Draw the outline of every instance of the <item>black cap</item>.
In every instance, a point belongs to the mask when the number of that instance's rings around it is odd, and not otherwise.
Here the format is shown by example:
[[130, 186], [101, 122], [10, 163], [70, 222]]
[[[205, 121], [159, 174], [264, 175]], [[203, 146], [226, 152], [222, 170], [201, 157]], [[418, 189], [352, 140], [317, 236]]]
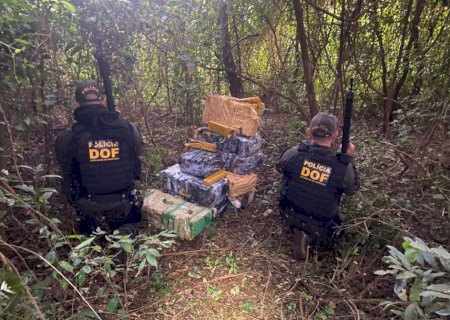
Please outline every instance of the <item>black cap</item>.
[[313, 117], [310, 124], [311, 136], [318, 138], [328, 138], [332, 136], [332, 135], [338, 127], [338, 121], [337, 117], [331, 114], [324, 112], [320, 112]]
[[93, 81], [85, 81], [78, 83], [75, 90], [75, 100], [82, 105], [86, 105], [99, 104], [102, 99], [103, 98], [100, 91], [99, 86]]

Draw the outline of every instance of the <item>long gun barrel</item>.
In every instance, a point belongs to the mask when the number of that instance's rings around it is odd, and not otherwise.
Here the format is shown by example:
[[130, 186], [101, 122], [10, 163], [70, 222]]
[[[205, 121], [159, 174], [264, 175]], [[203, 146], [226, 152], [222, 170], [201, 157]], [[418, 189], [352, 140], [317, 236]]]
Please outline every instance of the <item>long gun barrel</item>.
[[346, 153], [348, 148], [350, 137], [351, 124], [351, 120], [353, 109], [353, 100], [354, 96], [353, 85], [353, 78], [351, 78], [350, 81], [350, 87], [348, 91], [346, 93], [346, 98], [344, 114], [343, 132], [342, 141], [342, 148], [341, 152]]
[[107, 100], [107, 106], [110, 111], [114, 111], [115, 109], [114, 96], [113, 98], [112, 87], [110, 77], [110, 71], [108, 63], [103, 53], [101, 39], [97, 37], [96, 42], [96, 52], [95, 56], [98, 62], [99, 68], [100, 73], [103, 80], [104, 87]]

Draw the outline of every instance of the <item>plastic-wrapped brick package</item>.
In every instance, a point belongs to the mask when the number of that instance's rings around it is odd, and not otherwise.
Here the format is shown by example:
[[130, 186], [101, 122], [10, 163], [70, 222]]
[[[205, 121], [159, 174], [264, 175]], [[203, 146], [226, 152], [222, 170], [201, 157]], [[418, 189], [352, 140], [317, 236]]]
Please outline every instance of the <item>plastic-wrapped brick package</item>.
[[192, 150], [181, 155], [180, 160], [180, 167], [182, 172], [201, 178], [204, 178], [224, 168], [224, 162], [220, 154], [216, 153], [199, 150]]
[[[231, 153], [235, 153], [239, 156], [246, 157], [253, 155], [259, 152], [261, 148], [262, 142], [260, 135], [257, 135], [253, 137], [236, 136], [228, 140], [229, 142], [227, 147], [226, 143], [222, 151], [223, 152]], [[227, 149], [228, 146], [228, 151]]]
[[213, 219], [213, 213], [211, 209], [199, 206], [168, 194], [162, 192], [158, 190], [151, 189], [144, 197], [142, 211], [147, 215], [149, 223], [160, 229], [165, 229], [174, 230], [181, 239], [186, 239], [191, 240], [200, 234], [206, 227], [212, 223]]
[[240, 156], [246, 157], [254, 154], [259, 152], [261, 148], [262, 142], [260, 135], [257, 135], [253, 137], [247, 137], [238, 135], [228, 139], [216, 133], [205, 130], [208, 128], [199, 128], [198, 131], [197, 138], [200, 140], [216, 144], [218, 152], [229, 153], [234, 153]]
[[210, 186], [206, 186], [200, 178], [184, 173], [180, 169], [180, 165], [177, 164], [162, 171], [160, 174], [161, 189], [174, 195], [180, 195], [188, 200], [196, 203], [202, 206], [212, 208], [216, 208], [217, 212], [220, 213], [224, 211], [228, 203], [228, 199], [227, 195], [228, 191], [228, 185], [225, 179], [220, 180]]
[[222, 153], [222, 157], [225, 163], [225, 170], [242, 175], [250, 173], [255, 171], [261, 164], [263, 160], [263, 157], [262, 153], [258, 153], [245, 157], [238, 156], [237, 154], [231, 153]]

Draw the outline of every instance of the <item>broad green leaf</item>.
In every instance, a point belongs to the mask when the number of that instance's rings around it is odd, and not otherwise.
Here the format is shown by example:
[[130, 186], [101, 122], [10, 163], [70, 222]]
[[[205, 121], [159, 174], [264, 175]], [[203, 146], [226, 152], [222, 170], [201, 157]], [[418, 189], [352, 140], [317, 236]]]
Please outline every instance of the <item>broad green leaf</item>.
[[373, 273], [376, 275], [382, 276], [385, 275], [390, 274], [394, 274], [398, 273], [398, 270], [394, 269], [395, 270], [378, 270]]
[[422, 279], [417, 277], [414, 282], [410, 290], [410, 294], [409, 299], [411, 302], [415, 302], [420, 300], [420, 295], [424, 290], [424, 286], [423, 281]]
[[139, 271], [143, 269], [147, 264], [147, 260], [145, 259], [143, 259], [139, 265], [138, 268]]
[[92, 271], [91, 267], [89, 265], [85, 265], [82, 269], [82, 271], [86, 273], [86, 274], [90, 274]]
[[78, 245], [73, 249], [78, 250], [79, 250], [90, 245], [95, 238], [96, 237], [92, 237], [90, 238], [86, 240], [85, 240]]
[[324, 308], [325, 313], [330, 316], [335, 314], [335, 312], [334, 308], [330, 305], [326, 305]]
[[397, 293], [397, 295], [399, 298], [401, 300], [406, 302], [408, 300], [407, 295], [405, 291], [400, 291], [402, 292]]
[[415, 302], [407, 306], [406, 310], [405, 308], [405, 312], [404, 319], [407, 320], [416, 320], [418, 315], [416, 308], [417, 306], [417, 302]]
[[154, 257], [158, 257], [160, 256], [160, 252], [157, 250], [152, 248], [148, 250], [148, 254], [150, 254], [154, 256]]
[[118, 309], [117, 312], [120, 317], [120, 319], [128, 319], [128, 315], [126, 310], [122, 309]]
[[22, 123], [18, 123], [20, 124], [16, 124], [14, 127], [15, 130], [21, 132], [25, 131], [25, 128]]
[[405, 251], [405, 256], [408, 261], [412, 263], [415, 262], [418, 254], [418, 251], [416, 249], [412, 248], [406, 248]]
[[450, 301], [450, 294], [445, 294], [440, 292], [434, 291], [425, 291], [421, 293], [422, 298], [423, 297], [433, 297], [445, 299], [449, 299]]
[[72, 13], [73, 13], [77, 10], [75, 8], [70, 2], [66, 1], [59, 1]]
[[403, 249], [406, 249], [411, 247], [410, 241], [404, 241], [402, 244]]
[[147, 262], [152, 266], [157, 267], [157, 261], [155, 257], [150, 254], [147, 254], [146, 257]]
[[81, 286], [84, 284], [86, 276], [84, 275], [86, 275], [84, 271], [82, 270], [81, 270], [78, 275], [77, 282], [78, 280], [78, 285]]
[[397, 275], [396, 279], [408, 279], [417, 277], [417, 274], [414, 273], [409, 271], [405, 271], [401, 272], [401, 273]]
[[45, 259], [52, 264], [55, 262], [56, 258], [56, 253], [54, 251], [50, 251], [46, 254]]
[[75, 272], [74, 271], [73, 266], [69, 263], [66, 261], [60, 261], [59, 264], [63, 269], [71, 273]]
[[105, 287], [101, 287], [97, 290], [96, 295], [96, 297], [99, 298], [106, 296], [105, 295], [106, 290]]
[[30, 44], [29, 42], [23, 39], [19, 38], [18, 38], [14, 40], [16, 43], [27, 45]]
[[13, 187], [15, 188], [29, 193], [35, 193], [34, 188], [33, 186], [30, 186], [22, 184], [21, 185], [17, 185]]
[[112, 297], [107, 304], [106, 309], [107, 312], [111, 313], [115, 312], [118, 306], [119, 300], [118, 301], [117, 297]]
[[165, 237], [173, 238], [179, 236], [175, 233], [173, 232], [175, 231], [164, 231], [162, 232], [158, 235]]
[[450, 294], [450, 284], [432, 284], [427, 287], [427, 290], [437, 291], [440, 292]]
[[128, 253], [131, 253], [133, 251], [133, 247], [132, 244], [131, 244], [127, 242], [121, 242], [120, 245], [121, 248]]
[[449, 259], [450, 261], [450, 254], [447, 250], [440, 246], [437, 248], [432, 248], [431, 251], [433, 253], [440, 257], [444, 258], [445, 259]]

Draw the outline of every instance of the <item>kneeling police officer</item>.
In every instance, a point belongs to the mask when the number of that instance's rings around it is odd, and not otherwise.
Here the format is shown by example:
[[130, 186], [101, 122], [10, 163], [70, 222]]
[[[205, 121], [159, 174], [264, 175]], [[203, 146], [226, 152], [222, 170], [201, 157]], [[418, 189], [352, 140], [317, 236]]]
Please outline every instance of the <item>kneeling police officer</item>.
[[77, 85], [75, 91], [76, 108], [74, 112], [75, 123], [72, 128], [60, 135], [56, 141], [56, 156], [62, 172], [63, 182], [63, 191], [70, 203], [76, 210], [80, 218], [79, 231], [85, 234], [89, 234], [96, 230], [98, 218], [104, 217], [111, 231], [118, 229], [125, 233], [135, 234], [137, 225], [141, 218], [142, 199], [138, 191], [134, 187], [134, 180], [140, 180], [141, 165], [139, 157], [142, 149], [142, 139], [136, 128], [116, 111], [109, 111], [106, 107], [106, 102], [95, 82], [91, 81], [84, 81]]
[[346, 154], [336, 154], [330, 149], [333, 142], [338, 138], [338, 119], [333, 115], [322, 112], [315, 115], [306, 131], [311, 141], [304, 141], [297, 146], [291, 148], [284, 152], [276, 165], [276, 170], [283, 174], [280, 201], [280, 213], [284, 219], [294, 232], [294, 259], [299, 260], [305, 260], [307, 253], [307, 246], [312, 245], [327, 245], [331, 243], [333, 234], [337, 231], [335, 227], [342, 224], [339, 212], [339, 207], [342, 194], [353, 195], [359, 188], [359, 181], [354, 159], [355, 147], [350, 141]]

